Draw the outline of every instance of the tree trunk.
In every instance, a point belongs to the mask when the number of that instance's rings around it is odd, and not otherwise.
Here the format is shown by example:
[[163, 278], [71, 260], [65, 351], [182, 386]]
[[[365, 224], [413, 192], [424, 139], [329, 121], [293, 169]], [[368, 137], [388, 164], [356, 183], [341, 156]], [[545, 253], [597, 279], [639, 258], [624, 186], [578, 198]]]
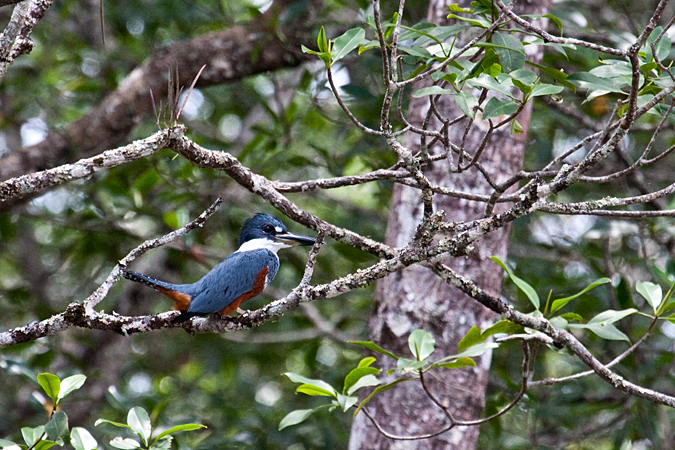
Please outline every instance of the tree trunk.
[[[370, 337], [373, 342], [398, 354], [410, 356], [407, 336], [417, 328], [430, 332], [436, 340], [434, 359], [457, 353], [457, 344], [473, 325], [485, 330], [494, 320], [496, 315], [456, 289], [445, 283], [428, 269], [416, 266], [385, 278], [377, 284], [374, 309], [369, 322]], [[418, 382], [402, 383], [376, 397], [367, 404], [369, 411], [386, 432], [399, 436], [422, 435], [436, 432], [450, 424], [444, 412], [429, 399]], [[460, 420], [478, 419], [484, 406], [491, 356], [489, 352], [476, 359], [477, 366], [453, 370], [434, 371], [427, 381], [431, 391]], [[393, 440], [378, 432], [368, 417], [361, 412], [353, 422], [349, 449], [476, 449], [479, 427], [456, 427], [436, 437], [420, 440]], [[488, 258], [495, 255], [504, 261], [507, 255], [509, 227], [505, 227], [480, 239], [470, 257], [451, 259], [444, 261], [454, 270], [471, 279], [492, 295], [499, 296], [502, 280], [502, 270]], [[521, 170], [526, 136], [531, 114], [531, 102], [518, 118], [524, 132], [519, 135], [511, 135], [507, 129], [494, 133], [479, 161], [495, 181], [501, 182]], [[403, 247], [410, 241], [423, 214], [419, 190], [397, 184], [394, 189], [386, 238], [387, 245]], [[425, 173], [432, 183], [475, 194], [492, 194], [492, 189], [475, 167], [463, 173], [452, 173], [447, 159], [427, 166]], [[453, 222], [468, 221], [483, 217], [486, 204], [437, 195], [434, 199], [434, 209], [445, 211], [446, 219]], [[427, 97], [411, 101], [411, 121], [420, 125], [428, 108]], [[448, 11], [442, 12], [447, 2], [432, 0], [427, 20], [443, 25]], [[458, 112], [453, 98], [445, 95], [437, 105], [440, 112], [447, 117], [455, 117]], [[476, 123], [467, 137], [466, 149], [477, 149], [485, 131]], [[518, 13], [546, 14], [550, 7], [550, 1], [525, 4]], [[449, 130], [451, 142], [461, 142], [465, 121], [455, 125]], [[415, 152], [420, 150], [420, 141], [418, 135], [408, 135], [403, 144]], [[393, 366], [388, 358], [377, 358], [387, 369]], [[528, 54], [528, 60], [540, 61], [541, 55]], [[429, 148], [431, 155], [443, 149]], [[497, 206], [496, 213], [508, 206]]]

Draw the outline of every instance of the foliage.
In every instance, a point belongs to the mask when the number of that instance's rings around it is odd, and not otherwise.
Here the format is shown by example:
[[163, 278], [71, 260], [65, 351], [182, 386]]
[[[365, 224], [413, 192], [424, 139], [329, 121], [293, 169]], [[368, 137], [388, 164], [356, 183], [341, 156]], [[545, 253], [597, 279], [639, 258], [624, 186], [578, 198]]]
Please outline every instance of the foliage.
[[[0, 418], [1, 446], [45, 447], [60, 440], [77, 448], [92, 448], [93, 417], [127, 417], [127, 423], [98, 421], [129, 429], [132, 436], [115, 436], [117, 448], [166, 448], [170, 432], [193, 429], [181, 424], [162, 432], [149, 424], [160, 414], [176, 423], [203, 422], [219, 433], [204, 433], [202, 447], [248, 446], [254, 448], [345, 448], [351, 414], [309, 416], [319, 411], [360, 411], [373, 396], [428, 373], [470, 364], [473, 352], [494, 349], [485, 418], [504, 409], [521, 378], [522, 350], [510, 341], [486, 343], [489, 337], [534, 334], [532, 330], [503, 320], [486, 329], [472, 328], [460, 342], [456, 355], [434, 359], [434, 341], [421, 329], [410, 335], [410, 354], [396, 354], [364, 339], [372, 287], [332, 300], [317, 302], [316, 310], [332, 330], [326, 335], [307, 313], [291, 313], [261, 329], [229, 336], [192, 336], [171, 330], [126, 337], [85, 330], [16, 346], [0, 354]], [[470, 6], [448, 5], [452, 26], [426, 23], [426, 2], [408, 2], [401, 17], [391, 4], [383, 4], [382, 37], [386, 50], [398, 49], [398, 81], [411, 83], [399, 91], [402, 112], [407, 110], [409, 98], [452, 101], [463, 115], [487, 128], [506, 127], [514, 135], [522, 131], [517, 118], [527, 103], [533, 104], [536, 124], [530, 127], [523, 171], [533, 176], [514, 182], [517, 189], [539, 176], [554, 159], [572, 169], [594, 148], [589, 136], [627, 117], [632, 99], [640, 109], [673, 85], [669, 74], [672, 50], [669, 30], [656, 26], [638, 50], [636, 76], [629, 62], [574, 43], [545, 41], [531, 32], [523, 39], [512, 21], [500, 23], [494, 1], [474, 1]], [[184, 225], [222, 194], [228, 205], [206, 227], [137, 261], [138, 269], [175, 281], [193, 281], [234, 249], [238, 225], [253, 212], [272, 208], [231, 181], [223, 172], [201, 169], [165, 150], [152, 156], [52, 190], [0, 216], [0, 303], [3, 330], [48, 318], [90, 294], [125, 253], [140, 242]], [[514, 222], [509, 260], [496, 262], [510, 275], [502, 295], [514, 308], [573, 332], [602, 362], [614, 361], [632, 343], [639, 344], [611, 368], [626, 379], [672, 393], [673, 286], [675, 275], [670, 218], [646, 216], [638, 224], [618, 216], [556, 216], [542, 210]], [[253, 76], [231, 84], [198, 88], [183, 116], [191, 138], [204, 147], [232, 153], [250, 169], [271, 179], [290, 181], [355, 175], [395, 166], [398, 157], [379, 140], [350, 123], [333, 99], [327, 71], [346, 82], [336, 88], [365, 129], [379, 130], [384, 93], [380, 44], [372, 8], [365, 2], [337, 2], [319, 11], [317, 49], [301, 48], [319, 63]], [[106, 47], [96, 43], [100, 31], [94, 13], [74, 0], [57, 1], [34, 32], [35, 49], [9, 69], [2, 83], [1, 154], [28, 142], [30, 124], [57, 132], [92, 110], [155, 48], [260, 17], [261, 10], [245, 2], [165, 2], [153, 9], [144, 2], [106, 3]], [[549, 447], [624, 448], [640, 440], [662, 447], [672, 441], [673, 412], [642, 400], [630, 401], [594, 375], [564, 380], [587, 369], [577, 358], [551, 347], [532, 361], [537, 380], [559, 380], [531, 386], [521, 406], [482, 426], [480, 449]], [[670, 186], [673, 165], [668, 153], [674, 137], [670, 96], [639, 117], [625, 144], [585, 177], [623, 171], [635, 161], [647, 161], [628, 176], [591, 184], [575, 183], [555, 197], [562, 204], [643, 195]], [[383, 241], [392, 179], [305, 195], [288, 194], [299, 206], [340, 227]], [[603, 36], [602, 44], [622, 49], [633, 43], [654, 7], [569, 1], [556, 2], [548, 32], [555, 36]], [[327, 282], [377, 263], [379, 258], [332, 240], [320, 252], [313, 283]], [[100, 307], [125, 315], [159, 313], [169, 308], [163, 300], [142, 288], [118, 282]], [[265, 295], [247, 307], [256, 308], [291, 291], [301, 277], [305, 253], [282, 254], [282, 271]], [[383, 381], [385, 372], [335, 336], [338, 332], [395, 366], [396, 381]], [[54, 406], [49, 423], [42, 424], [43, 402], [25, 395], [37, 379]], [[83, 414], [55, 410], [76, 389], [89, 406]], [[651, 212], [673, 206], [662, 198], [625, 208], [627, 212]], [[156, 128], [149, 113], [128, 139], [145, 137]], [[494, 27], [460, 55], [457, 33], [476, 36]], [[532, 44], [549, 50], [541, 64], [529, 60], [527, 50]], [[57, 367], [88, 374], [61, 379], [43, 372]], [[305, 396], [295, 396], [277, 374], [284, 372]], [[394, 131], [406, 126], [397, 114], [390, 114]], [[432, 85], [416, 88], [412, 81], [425, 75]], [[312, 397], [328, 401], [317, 408]]]
[[[37, 381], [44, 391], [51, 398], [51, 403], [45, 405], [49, 415], [49, 421], [45, 424], [34, 428], [22, 427], [21, 432], [25, 444], [18, 444], [5, 439], [0, 439], [0, 448], [11, 450], [25, 449], [32, 450], [47, 449], [56, 445], [63, 447], [67, 444], [72, 446], [76, 450], [98, 450], [98, 443], [87, 428], [77, 427], [69, 429], [67, 413], [61, 409], [61, 400], [74, 391], [81, 388], [87, 378], [80, 374], [69, 376], [62, 380], [50, 373], [42, 373], [37, 376]], [[121, 449], [166, 449], [170, 448], [174, 433], [181, 431], [193, 431], [205, 426], [198, 424], [185, 424], [175, 426], [158, 434], [151, 443], [152, 424], [146, 410], [141, 407], [135, 407], [129, 410], [127, 418], [127, 425], [99, 418], [94, 425], [106, 423], [121, 427], [130, 429], [140, 438], [140, 442], [133, 439], [117, 437], [110, 441], [111, 446]]]

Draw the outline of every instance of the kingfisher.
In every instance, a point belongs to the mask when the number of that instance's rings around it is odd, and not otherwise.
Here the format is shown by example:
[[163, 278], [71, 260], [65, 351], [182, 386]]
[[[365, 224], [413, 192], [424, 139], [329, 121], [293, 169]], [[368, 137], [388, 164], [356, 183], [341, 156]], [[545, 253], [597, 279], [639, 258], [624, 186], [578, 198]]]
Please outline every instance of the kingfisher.
[[315, 244], [315, 239], [291, 233], [281, 221], [270, 214], [259, 213], [244, 221], [241, 229], [238, 249], [215, 267], [198, 281], [190, 284], [175, 284], [164, 282], [124, 268], [122, 274], [124, 278], [150, 286], [169, 298], [174, 302], [173, 310], [182, 311], [171, 323], [182, 323], [195, 316], [216, 313], [226, 315], [236, 311], [244, 313], [239, 307], [241, 303], [259, 295], [275, 277], [281, 264], [277, 255], [278, 250], [295, 246], [307, 246]]

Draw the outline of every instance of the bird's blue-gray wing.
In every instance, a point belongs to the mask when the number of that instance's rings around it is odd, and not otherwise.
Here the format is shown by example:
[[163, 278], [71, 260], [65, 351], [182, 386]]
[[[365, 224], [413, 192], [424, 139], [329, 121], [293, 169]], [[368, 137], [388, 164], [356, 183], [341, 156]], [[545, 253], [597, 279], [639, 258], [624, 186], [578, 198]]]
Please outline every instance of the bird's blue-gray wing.
[[[271, 280], [275, 277], [279, 267], [279, 262], [277, 256], [269, 250], [261, 249], [234, 253], [216, 266], [198, 282], [201, 287], [200, 292], [193, 296], [189, 309], [189, 313], [204, 314], [221, 311], [233, 302], [245, 300], [259, 294]], [[261, 285], [261, 275], [264, 275], [263, 284]]]

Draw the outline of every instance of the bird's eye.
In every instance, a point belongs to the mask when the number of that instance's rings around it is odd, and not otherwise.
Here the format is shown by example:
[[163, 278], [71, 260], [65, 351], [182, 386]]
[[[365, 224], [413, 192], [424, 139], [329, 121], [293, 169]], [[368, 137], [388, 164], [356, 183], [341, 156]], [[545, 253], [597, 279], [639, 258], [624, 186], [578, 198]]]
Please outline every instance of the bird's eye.
[[263, 226], [262, 230], [266, 233], [270, 234], [274, 232], [274, 226], [270, 225], [271, 224], [267, 224]]

